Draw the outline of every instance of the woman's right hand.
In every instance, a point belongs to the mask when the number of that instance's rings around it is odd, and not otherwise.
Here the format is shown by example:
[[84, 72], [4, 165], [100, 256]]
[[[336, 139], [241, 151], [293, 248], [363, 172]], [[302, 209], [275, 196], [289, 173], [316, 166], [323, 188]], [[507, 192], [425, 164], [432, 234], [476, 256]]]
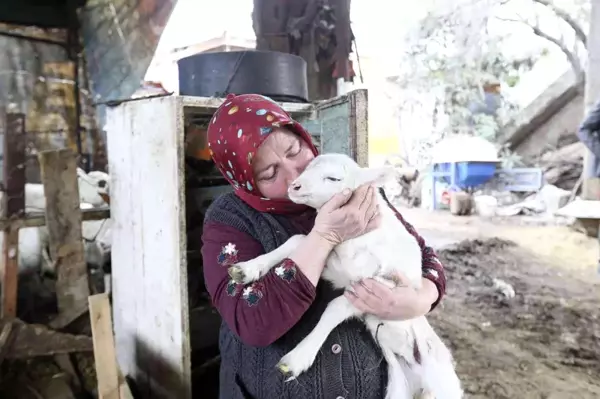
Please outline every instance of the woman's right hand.
[[365, 234], [380, 226], [381, 217], [379, 213], [378, 203], [375, 188], [369, 185], [362, 185], [353, 192], [348, 190], [336, 195], [325, 204], [319, 211], [316, 217], [313, 232], [317, 233], [332, 245], [337, 245], [347, 240]]

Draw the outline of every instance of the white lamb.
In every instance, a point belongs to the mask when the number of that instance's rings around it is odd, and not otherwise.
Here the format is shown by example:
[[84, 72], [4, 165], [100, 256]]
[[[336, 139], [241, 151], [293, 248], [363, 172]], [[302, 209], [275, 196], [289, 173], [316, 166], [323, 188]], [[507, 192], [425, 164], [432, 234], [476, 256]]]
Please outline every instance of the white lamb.
[[[51, 273], [55, 272], [55, 263], [51, 262], [46, 249], [48, 242], [48, 233], [46, 225], [37, 227], [27, 227], [19, 229], [19, 249], [18, 258], [19, 272], [24, 273], [40, 270]], [[91, 260], [91, 266], [100, 267], [107, 263], [107, 259], [110, 254], [110, 232], [111, 220], [86, 221], [82, 222], [82, 235], [84, 239], [86, 258]], [[92, 171], [87, 174], [81, 169], [77, 167], [79, 197], [81, 209], [97, 208], [108, 205], [109, 188], [110, 182], [108, 173], [98, 171]], [[38, 183], [25, 183], [25, 209], [27, 213], [44, 212], [46, 207], [46, 199], [43, 185]], [[0, 212], [4, 212], [3, 207], [3, 200], [4, 192], [0, 192]], [[0, 232], [0, 249], [3, 244], [3, 232]]]
[[[319, 350], [332, 330], [343, 321], [353, 317], [361, 318], [380, 346], [388, 367], [388, 383], [386, 399], [411, 399], [416, 395], [428, 395], [440, 399], [458, 399], [463, 397], [460, 381], [455, 371], [451, 353], [431, 327], [424, 316], [406, 321], [394, 321], [382, 320], [370, 314], [363, 314], [342, 295], [330, 302], [313, 331], [279, 362], [278, 368], [292, 380], [312, 365]], [[420, 248], [415, 238], [408, 232], [389, 207], [382, 196], [378, 194], [382, 223], [378, 229], [336, 246], [328, 258], [322, 276], [337, 288], [350, 289], [351, 284], [365, 278], [375, 278], [392, 288], [396, 284], [386, 277], [398, 269], [408, 277], [415, 288], [420, 288], [422, 281], [422, 258]], [[291, 185], [288, 191], [289, 198], [294, 202], [308, 205], [318, 210], [332, 197], [346, 188], [355, 189], [362, 184], [370, 183], [379, 187], [394, 176], [393, 168], [361, 168], [349, 157], [339, 154], [327, 154], [316, 157]], [[233, 280], [247, 284], [258, 279], [292, 253], [304, 236], [295, 235], [275, 250], [249, 261], [239, 263], [229, 268], [229, 273]]]
[[[77, 168], [78, 182], [78, 187], [80, 202], [89, 204], [96, 208], [108, 205], [107, 200], [109, 193], [109, 188], [110, 182], [108, 173], [100, 171], [92, 171], [86, 174], [82, 169]], [[25, 200], [25, 213], [45, 212], [46, 207], [46, 199], [43, 184], [39, 183], [26, 183], [24, 188]], [[4, 192], [0, 191], [0, 214], [4, 214]]]

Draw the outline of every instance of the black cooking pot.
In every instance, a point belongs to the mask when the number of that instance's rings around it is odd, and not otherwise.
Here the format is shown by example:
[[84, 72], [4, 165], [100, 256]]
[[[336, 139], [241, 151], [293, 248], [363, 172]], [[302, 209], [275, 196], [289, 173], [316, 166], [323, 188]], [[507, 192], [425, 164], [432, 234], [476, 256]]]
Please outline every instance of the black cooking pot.
[[241, 94], [255, 93], [267, 96], [276, 101], [287, 102], [308, 102], [307, 71], [306, 62], [301, 57], [286, 53], [266, 51], [238, 51], [234, 52], [221, 52], [197, 54], [178, 60], [179, 80], [179, 94], [184, 95], [206, 97], [225, 97], [228, 93]]

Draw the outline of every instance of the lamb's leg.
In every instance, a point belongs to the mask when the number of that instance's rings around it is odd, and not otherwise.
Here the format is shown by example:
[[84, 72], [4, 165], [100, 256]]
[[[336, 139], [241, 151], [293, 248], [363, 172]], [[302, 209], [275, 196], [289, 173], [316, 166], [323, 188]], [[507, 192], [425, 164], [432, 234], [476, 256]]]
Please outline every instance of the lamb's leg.
[[444, 344], [440, 341], [444, 346], [443, 350], [448, 352], [448, 356], [435, 356], [434, 353], [424, 354], [421, 365], [415, 365], [415, 370], [418, 375], [422, 385], [424, 392], [430, 393], [431, 396], [437, 399], [462, 399], [464, 394], [462, 389], [460, 380], [455, 370], [452, 358]]
[[407, 340], [408, 336], [404, 336], [396, 331], [392, 323], [383, 321], [372, 315], [366, 315], [365, 320], [365, 324], [380, 348], [388, 366], [388, 382], [385, 399], [413, 399], [416, 388], [416, 381], [410, 370], [407, 370], [407, 364], [395, 351], [397, 348], [397, 342]]
[[413, 390], [408, 380], [400, 363], [401, 360], [388, 348], [381, 347], [381, 349], [388, 366], [388, 382], [385, 399], [413, 399]]
[[437, 399], [462, 399], [464, 394], [461, 385], [460, 381], [452, 364], [445, 363], [433, 358], [424, 358], [422, 364], [417, 366], [416, 370], [422, 381], [424, 392], [428, 393], [433, 397]]
[[293, 379], [309, 368], [313, 363], [320, 349], [331, 332], [334, 328], [344, 321], [352, 317], [360, 315], [362, 313], [352, 305], [345, 296], [342, 295], [332, 300], [328, 305], [314, 329], [291, 351], [283, 357], [277, 365], [278, 369], [289, 379]]
[[247, 284], [257, 280], [266, 274], [271, 268], [279, 263], [289, 256], [304, 238], [304, 235], [294, 235], [279, 247], [271, 252], [261, 255], [248, 261], [237, 263], [228, 268], [228, 275], [237, 283], [242, 283]]

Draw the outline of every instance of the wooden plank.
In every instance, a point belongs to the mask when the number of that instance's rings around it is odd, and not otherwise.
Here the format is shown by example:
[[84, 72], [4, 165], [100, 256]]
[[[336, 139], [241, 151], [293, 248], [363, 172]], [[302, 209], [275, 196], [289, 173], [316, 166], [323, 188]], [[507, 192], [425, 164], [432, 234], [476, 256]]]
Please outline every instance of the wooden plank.
[[85, 313], [87, 312], [88, 308], [87, 306], [84, 306], [84, 301], [71, 308], [62, 311], [48, 324], [52, 329], [56, 330], [60, 330], [66, 327], [78, 319]]
[[8, 352], [9, 346], [13, 342], [9, 342], [10, 338], [11, 338], [12, 334], [13, 323], [5, 323], [0, 329], [0, 366], [3, 362], [6, 354]]
[[182, 99], [174, 96], [125, 103], [108, 111], [107, 120], [109, 169], [111, 173], [111, 216], [114, 220], [112, 246], [112, 265], [127, 265], [113, 268], [113, 315], [118, 362], [124, 374], [132, 378], [142, 397], [191, 399], [191, 373], [188, 311], [184, 176], [184, 130]]
[[127, 381], [123, 375], [120, 369], [120, 368], [117, 367], [119, 386], [120, 399], [133, 399], [133, 396]]
[[59, 314], [70, 313], [75, 309], [85, 309], [86, 300], [89, 294], [87, 267], [85, 260], [82, 238], [81, 215], [78, 190], [76, 155], [69, 149], [42, 151], [38, 156], [46, 200], [46, 223], [49, 235], [49, 250], [51, 259], [57, 263], [57, 277], [56, 288]]
[[[45, 213], [29, 213], [20, 218], [12, 219], [0, 219], [0, 229], [6, 229], [10, 225], [20, 228], [27, 227], [37, 227], [46, 225], [46, 218]], [[110, 218], [110, 209], [93, 208], [95, 209], [85, 209], [81, 210], [82, 221], [101, 220]]]
[[74, 365], [72, 360], [69, 354], [60, 354], [54, 356], [54, 360], [60, 369], [68, 376], [70, 384], [80, 392], [82, 389], [82, 384]]
[[[91, 352], [93, 349], [92, 340], [89, 336], [68, 334], [54, 331], [43, 325], [39, 325], [27, 324], [18, 319], [0, 319], [0, 329], [3, 333], [0, 336], [4, 344], [0, 346], [1, 357], [8, 359], [25, 359], [40, 356], [47, 356], [77, 352]], [[10, 334], [6, 337], [5, 331]]]
[[[25, 181], [25, 115], [20, 113], [6, 113], [6, 130], [4, 136], [3, 162], [4, 196], [6, 216], [12, 218], [19, 217], [23, 214], [25, 206], [25, 195], [24, 191]], [[2, 304], [0, 312], [0, 317], [15, 317], [17, 310], [18, 264], [18, 241], [19, 233], [17, 227], [7, 225], [4, 229], [2, 265]]]
[[348, 94], [349, 100], [349, 128], [351, 147], [351, 152], [352, 156], [360, 166], [364, 167], [368, 166], [368, 93], [366, 89], [354, 90]]
[[19, 233], [18, 229], [12, 228], [4, 229], [3, 249], [2, 292], [1, 291], [2, 298], [1, 317], [15, 317], [17, 313], [17, 298], [18, 276], [18, 241]]
[[27, 386], [28, 393], [35, 392], [35, 398], [54, 399], [76, 399], [77, 397], [73, 391], [69, 383], [70, 377], [65, 373], [58, 373], [58, 374], [36, 381], [31, 385]]
[[94, 350], [95, 365], [98, 387], [98, 395], [99, 399], [120, 399], [120, 392], [118, 371], [113, 333], [113, 326], [111, 314], [111, 308], [107, 293], [102, 293], [88, 297], [89, 308]]

